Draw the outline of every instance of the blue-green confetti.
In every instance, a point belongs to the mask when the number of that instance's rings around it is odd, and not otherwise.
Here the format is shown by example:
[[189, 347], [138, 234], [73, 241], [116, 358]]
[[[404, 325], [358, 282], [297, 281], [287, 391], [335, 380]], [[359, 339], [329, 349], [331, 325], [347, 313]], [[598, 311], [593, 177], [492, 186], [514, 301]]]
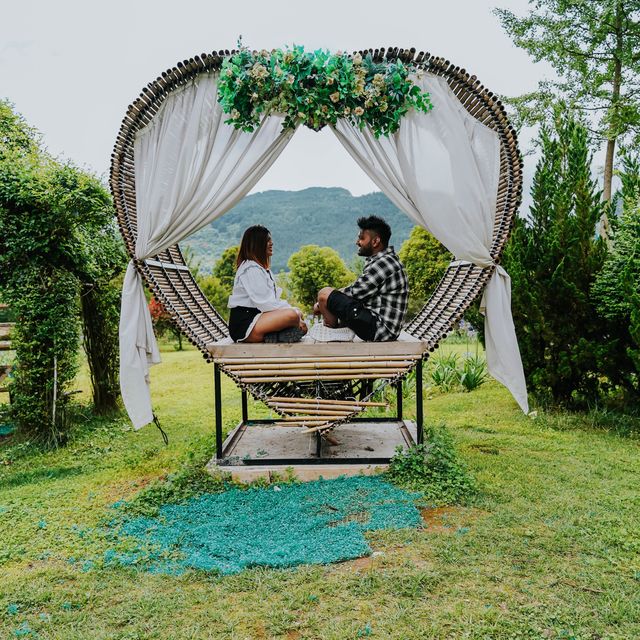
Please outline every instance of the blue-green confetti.
[[202, 495], [179, 505], [164, 505], [156, 518], [143, 517], [125, 520], [120, 529], [120, 535], [135, 539], [138, 547], [124, 552], [113, 549], [106, 552], [103, 559], [104, 563], [138, 568], [153, 572], [176, 574], [190, 568], [232, 574], [253, 566], [288, 567], [304, 564], [325, 564], [359, 557], [372, 552], [363, 534], [371, 530], [416, 527], [422, 521], [414, 503], [417, 495], [399, 489], [377, 477], [360, 476], [281, 486], [281, 491], [275, 492], [267, 488], [233, 489], [222, 493]]

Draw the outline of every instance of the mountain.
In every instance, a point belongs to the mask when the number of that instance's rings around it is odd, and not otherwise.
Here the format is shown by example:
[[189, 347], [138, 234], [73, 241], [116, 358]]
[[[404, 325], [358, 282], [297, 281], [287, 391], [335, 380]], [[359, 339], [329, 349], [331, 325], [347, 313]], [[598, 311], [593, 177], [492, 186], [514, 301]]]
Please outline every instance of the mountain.
[[245, 229], [253, 224], [261, 224], [270, 229], [274, 243], [272, 269], [276, 272], [287, 269], [286, 264], [289, 257], [304, 245], [315, 244], [334, 248], [348, 265], [352, 263], [357, 254], [355, 243], [358, 231], [356, 222], [359, 217], [375, 214], [381, 216], [390, 224], [392, 231], [391, 243], [397, 251], [410, 234], [413, 224], [408, 217], [379, 192], [353, 197], [347, 189], [311, 187], [300, 191], [271, 190], [246, 196], [242, 201], [226, 214], [180, 244], [191, 247], [196, 259], [202, 260], [201, 267], [209, 272], [226, 247], [238, 244]]

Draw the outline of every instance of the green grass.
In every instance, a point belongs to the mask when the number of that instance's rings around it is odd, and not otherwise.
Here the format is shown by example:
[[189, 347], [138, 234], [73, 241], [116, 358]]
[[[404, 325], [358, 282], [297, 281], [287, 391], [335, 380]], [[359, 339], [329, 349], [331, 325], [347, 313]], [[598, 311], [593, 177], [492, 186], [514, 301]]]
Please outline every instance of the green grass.
[[[97, 557], [113, 543], [98, 528], [110, 514], [109, 506], [119, 500], [129, 500], [151, 482], [192, 464], [189, 455], [213, 454], [213, 370], [196, 351], [174, 352], [170, 347], [163, 352], [163, 363], [152, 370], [153, 403], [171, 443], [165, 448], [153, 425], [134, 434], [124, 417], [101, 421], [88, 419], [66, 449], [44, 453], [9, 437], [0, 443], [0, 636], [72, 639], [197, 638], [244, 639], [265, 638], [341, 640], [347, 638], [527, 638], [640, 638], [640, 461], [637, 438], [619, 436], [637, 431], [617, 428], [615, 415], [602, 420], [542, 413], [535, 419], [523, 416], [506, 390], [492, 380], [475, 391], [443, 394], [431, 387], [425, 392], [427, 420], [448, 425], [461, 455], [480, 485], [482, 496], [473, 507], [446, 508], [427, 513], [423, 529], [368, 533], [368, 542], [379, 553], [369, 559], [328, 566], [305, 566], [289, 570], [252, 569], [228, 578], [194, 571], [178, 577], [141, 573], [132, 569], [85, 565], [82, 560]], [[225, 424], [228, 429], [240, 418], [240, 394], [226, 378], [223, 383]], [[78, 383], [88, 397], [87, 377], [80, 377]], [[251, 407], [252, 415], [267, 415], [265, 408]], [[465, 345], [445, 345], [443, 349], [467, 350]]]

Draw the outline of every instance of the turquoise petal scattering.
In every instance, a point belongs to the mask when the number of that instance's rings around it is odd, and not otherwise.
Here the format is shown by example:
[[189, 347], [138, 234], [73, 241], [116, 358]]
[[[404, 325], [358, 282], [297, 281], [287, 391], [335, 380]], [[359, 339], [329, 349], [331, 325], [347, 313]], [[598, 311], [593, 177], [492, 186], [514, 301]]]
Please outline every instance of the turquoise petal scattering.
[[162, 573], [179, 573], [189, 568], [231, 574], [255, 566], [290, 567], [301, 564], [325, 564], [359, 557], [372, 552], [363, 534], [371, 530], [416, 527], [421, 523], [420, 515], [414, 503], [418, 495], [399, 489], [377, 477], [360, 476], [244, 490], [236, 489], [216, 494], [205, 494], [178, 505], [166, 505], [161, 508], [158, 517], [129, 519], [123, 523], [119, 533], [138, 540], [140, 551], [122, 554], [112, 549], [105, 554], [105, 563], [140, 567], [148, 571]]

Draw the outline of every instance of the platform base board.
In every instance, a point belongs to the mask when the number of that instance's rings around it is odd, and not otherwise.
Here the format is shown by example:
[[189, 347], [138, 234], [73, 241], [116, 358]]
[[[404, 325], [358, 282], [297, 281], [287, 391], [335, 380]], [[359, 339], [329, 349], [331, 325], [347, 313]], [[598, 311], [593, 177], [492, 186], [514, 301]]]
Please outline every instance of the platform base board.
[[369, 475], [382, 472], [388, 468], [388, 462], [398, 446], [405, 449], [414, 444], [417, 438], [415, 422], [406, 420], [385, 422], [362, 422], [345, 423], [330, 433], [339, 442], [333, 446], [323, 440], [320, 459], [316, 455], [316, 435], [300, 433], [303, 429], [280, 427], [258, 422], [240, 423], [229, 435], [223, 444], [223, 459], [212, 458], [206, 469], [211, 473], [222, 471], [230, 473], [235, 481], [250, 482], [260, 478], [272, 481], [292, 475], [302, 481], [364, 474]]

